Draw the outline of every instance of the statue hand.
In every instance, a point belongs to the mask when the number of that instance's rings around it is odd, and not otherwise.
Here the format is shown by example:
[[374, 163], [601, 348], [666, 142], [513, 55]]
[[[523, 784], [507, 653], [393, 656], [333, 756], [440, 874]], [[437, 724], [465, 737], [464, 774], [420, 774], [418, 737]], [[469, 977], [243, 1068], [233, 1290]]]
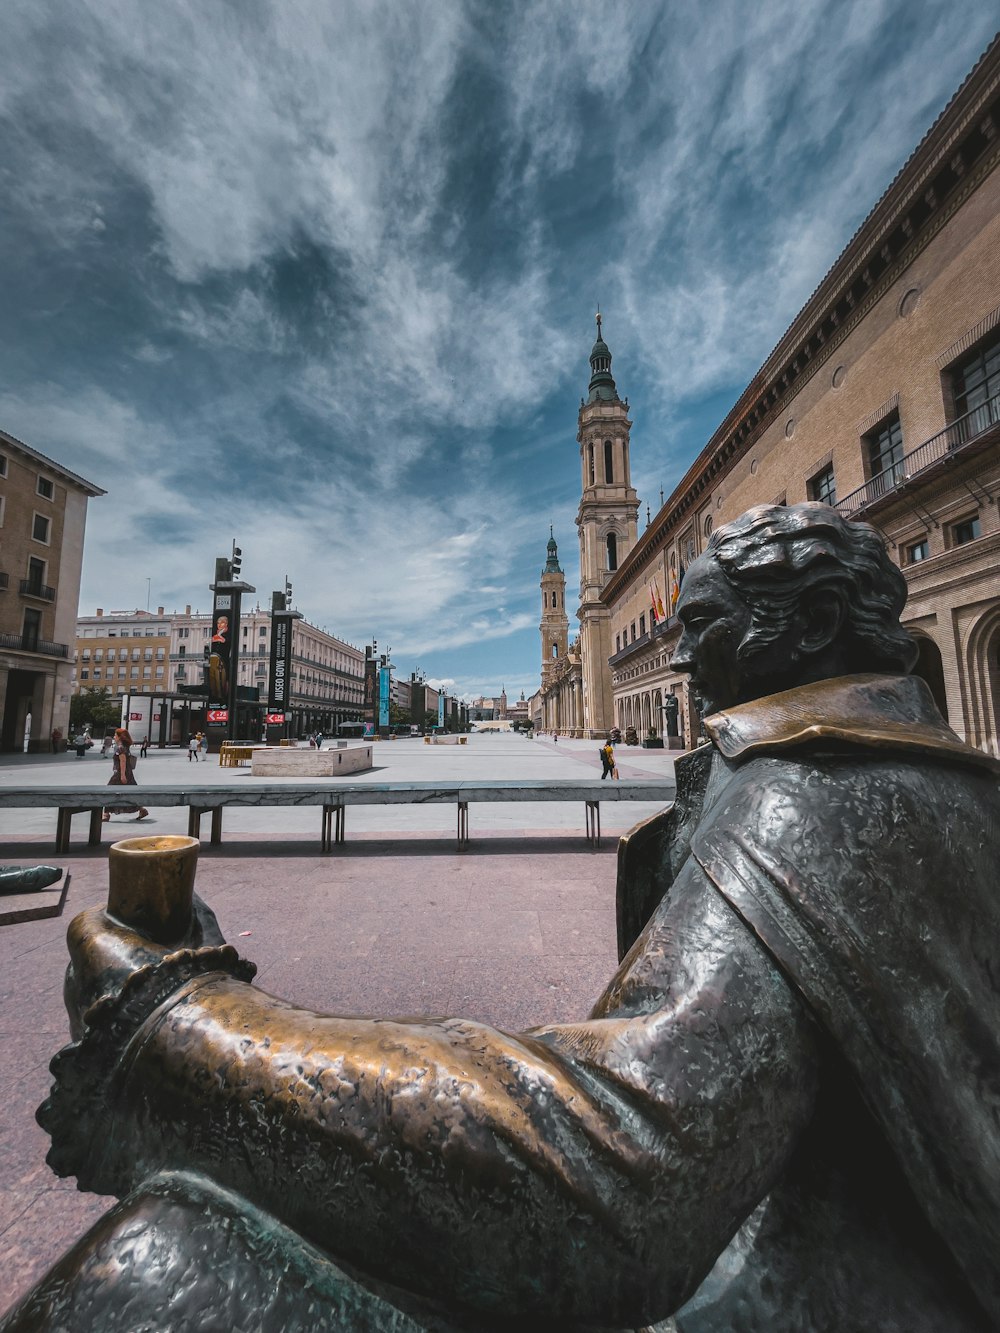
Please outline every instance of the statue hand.
[[140, 968], [157, 963], [176, 950], [224, 944], [224, 939], [214, 913], [195, 893], [190, 927], [182, 939], [168, 945], [162, 945], [118, 921], [103, 908], [90, 908], [78, 914], [71, 923], [66, 937], [70, 956], [64, 986], [64, 998], [74, 1039], [82, 1035], [84, 1013], [99, 999], [120, 989], [127, 977]]

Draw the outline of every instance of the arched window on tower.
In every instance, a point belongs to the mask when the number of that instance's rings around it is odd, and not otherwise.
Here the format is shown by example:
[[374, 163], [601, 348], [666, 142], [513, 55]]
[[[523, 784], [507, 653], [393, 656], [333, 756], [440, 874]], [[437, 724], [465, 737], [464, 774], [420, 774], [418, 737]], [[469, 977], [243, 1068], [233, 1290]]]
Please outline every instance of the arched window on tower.
[[604, 462], [605, 480], [606, 484], [613, 484], [613, 446], [610, 440], [604, 441]]
[[551, 655], [554, 660], [558, 657], [558, 646], [556, 642], [551, 643]]
[[595, 484], [595, 469], [594, 446], [592, 442], [588, 446], [588, 467], [589, 485]]
[[558, 603], [558, 597], [557, 593], [553, 592], [552, 597], [552, 604], [553, 608], [557, 607]]
[[617, 569], [618, 562], [617, 549], [617, 538], [616, 533], [612, 532], [607, 535], [606, 541], [607, 555], [607, 567], [609, 571], [613, 571]]

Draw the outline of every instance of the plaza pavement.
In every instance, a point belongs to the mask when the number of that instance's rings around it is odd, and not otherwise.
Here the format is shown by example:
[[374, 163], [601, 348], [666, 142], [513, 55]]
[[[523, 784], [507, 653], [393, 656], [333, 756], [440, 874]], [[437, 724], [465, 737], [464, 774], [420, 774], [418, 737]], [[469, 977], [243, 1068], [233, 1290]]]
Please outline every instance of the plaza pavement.
[[[510, 1030], [584, 1017], [616, 967], [614, 899], [616, 836], [660, 807], [638, 803], [603, 805], [604, 846], [592, 851], [583, 840], [583, 806], [575, 804], [485, 805], [470, 810], [473, 841], [465, 851], [455, 849], [453, 807], [360, 807], [349, 810], [348, 843], [330, 855], [318, 853], [317, 811], [271, 808], [226, 811], [225, 843], [202, 849], [196, 889], [217, 912], [225, 936], [258, 965], [257, 985], [306, 1007], [343, 1013], [460, 1015]], [[58, 1180], [44, 1163], [48, 1142], [33, 1114], [49, 1088], [48, 1061], [69, 1036], [62, 1000], [66, 926], [77, 911], [107, 898], [106, 844], [144, 832], [186, 832], [186, 810], [165, 809], [141, 823], [122, 815], [103, 827], [104, 845], [90, 849], [80, 832], [69, 853], [54, 860], [73, 874], [64, 917], [0, 928], [0, 1045], [6, 1106], [0, 1122], [0, 1311], [20, 1296], [113, 1201], [76, 1191], [74, 1180]], [[371, 780], [570, 778], [600, 774], [597, 743], [483, 734], [463, 746], [425, 746], [418, 739], [378, 743]], [[0, 783], [33, 786], [105, 782], [111, 766], [92, 751], [88, 756], [0, 756]], [[54, 811], [0, 811], [0, 860], [11, 863], [53, 863]], [[253, 780], [248, 770], [220, 770], [214, 756], [194, 774], [184, 752], [167, 750], [139, 760], [141, 781], [155, 785]], [[661, 778], [672, 773], [673, 754], [619, 747], [621, 776]]]

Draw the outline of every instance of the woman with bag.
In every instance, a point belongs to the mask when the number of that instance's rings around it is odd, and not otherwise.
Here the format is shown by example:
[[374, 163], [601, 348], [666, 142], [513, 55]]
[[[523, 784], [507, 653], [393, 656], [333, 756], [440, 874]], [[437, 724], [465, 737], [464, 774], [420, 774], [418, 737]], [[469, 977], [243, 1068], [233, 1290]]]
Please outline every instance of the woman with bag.
[[[113, 771], [107, 785], [112, 786], [120, 786], [137, 785], [134, 771], [136, 762], [135, 757], [131, 753], [132, 739], [128, 731], [118, 727], [115, 731], [112, 752]], [[112, 813], [137, 813], [137, 821], [148, 817], [148, 809], [136, 805], [124, 806], [117, 806], [105, 808], [102, 815], [102, 822], [109, 822]]]

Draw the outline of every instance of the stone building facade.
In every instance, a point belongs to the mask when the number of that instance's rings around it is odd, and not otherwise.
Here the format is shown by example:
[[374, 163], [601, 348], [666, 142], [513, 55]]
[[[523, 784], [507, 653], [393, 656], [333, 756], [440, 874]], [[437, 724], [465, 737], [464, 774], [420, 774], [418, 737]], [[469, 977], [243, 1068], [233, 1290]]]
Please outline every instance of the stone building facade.
[[0, 750], [22, 751], [27, 728], [29, 750], [49, 750], [54, 728], [67, 736], [72, 685], [72, 649], [79, 596], [88, 499], [107, 493], [6, 432], [0, 431], [0, 711]]
[[107, 612], [98, 607], [94, 616], [79, 617], [76, 622], [72, 672], [73, 694], [92, 687], [109, 689], [116, 695], [164, 692], [170, 688], [171, 619], [160, 606], [155, 614], [144, 610]]
[[[609, 660], [616, 724], [659, 731], [665, 695], [677, 694], [689, 743], [700, 726], [683, 679], [670, 666], [680, 627], [669, 611], [684, 569], [703, 549], [713, 528], [758, 503], [792, 503], [814, 498], [834, 504], [845, 517], [870, 522], [881, 531], [910, 588], [903, 619], [920, 646], [919, 668], [956, 733], [975, 745], [999, 754], [1000, 674], [1000, 103], [1000, 46], [996, 40], [932, 127], [642, 536], [600, 591], [615, 645]], [[651, 582], [665, 588], [667, 617], [655, 624], [644, 622]]]
[[[77, 619], [72, 684], [74, 693], [88, 686], [106, 687], [126, 704], [136, 739], [145, 735], [171, 743], [183, 741], [192, 726], [203, 726], [202, 707], [195, 696], [185, 695], [185, 687], [201, 686], [212, 621], [211, 614], [194, 611], [189, 604], [182, 612], [104, 612]], [[332, 735], [338, 723], [362, 719], [364, 652], [302, 619], [293, 621], [289, 734], [296, 736], [320, 730]], [[261, 701], [266, 702], [269, 679], [271, 614], [258, 606], [241, 613], [238, 685], [257, 689]]]

